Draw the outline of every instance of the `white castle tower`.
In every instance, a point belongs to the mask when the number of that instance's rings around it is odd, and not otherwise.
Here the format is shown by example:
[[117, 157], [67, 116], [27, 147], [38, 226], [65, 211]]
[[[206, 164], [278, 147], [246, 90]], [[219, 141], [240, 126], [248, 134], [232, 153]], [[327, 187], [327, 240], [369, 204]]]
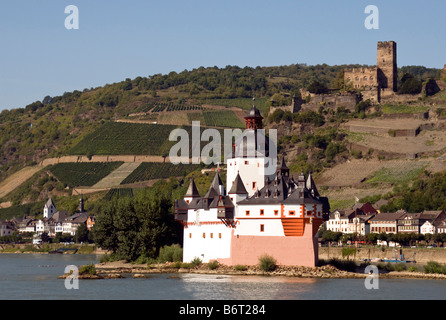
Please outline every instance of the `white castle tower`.
[[245, 131], [242, 136], [238, 138], [233, 146], [232, 154], [227, 160], [227, 179], [226, 190], [230, 190], [235, 182], [237, 175], [239, 175], [249, 196], [251, 196], [258, 190], [264, 187], [266, 178], [273, 180], [277, 164], [277, 155], [276, 146], [272, 144], [271, 140], [266, 136], [262, 127], [262, 120], [263, 118], [253, 102], [253, 106], [245, 118]]

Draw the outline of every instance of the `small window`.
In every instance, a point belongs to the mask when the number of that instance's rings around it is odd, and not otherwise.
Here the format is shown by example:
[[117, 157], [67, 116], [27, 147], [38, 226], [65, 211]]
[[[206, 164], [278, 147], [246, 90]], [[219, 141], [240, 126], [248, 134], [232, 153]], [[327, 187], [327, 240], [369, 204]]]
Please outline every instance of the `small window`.
[[260, 227], [260, 232], [264, 232], [264, 224], [261, 224]]
[[210, 237], [212, 240], [213, 236], [213, 233], [210, 233]]
[[278, 214], [278, 210], [274, 210], [274, 215], [277, 216]]
[[189, 204], [190, 201], [188, 200], [185, 201]]
[[256, 186], [256, 182], [252, 182], [252, 189], [255, 190], [256, 190], [257, 184]]
[[192, 238], [192, 233], [189, 233], [189, 238]]
[[248, 210], [245, 211], [246, 216], [249, 216], [250, 215], [250, 211]]
[[260, 209], [260, 215], [264, 215], [264, 209]]
[[289, 211], [289, 215], [292, 216], [296, 215], [295, 214], [295, 211]]
[[244, 164], [247, 165], [249, 164], [249, 161], [244, 161]]
[[206, 238], [205, 233], [203, 233], [203, 238]]
[[221, 239], [222, 238], [222, 234], [220, 232], [219, 234], [219, 238]]

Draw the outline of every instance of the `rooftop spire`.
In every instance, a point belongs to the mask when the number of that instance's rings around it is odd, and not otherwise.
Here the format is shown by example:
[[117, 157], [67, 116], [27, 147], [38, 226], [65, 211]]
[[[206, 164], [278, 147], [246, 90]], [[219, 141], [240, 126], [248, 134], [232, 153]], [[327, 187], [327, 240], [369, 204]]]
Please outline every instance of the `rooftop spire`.
[[248, 194], [239, 173], [238, 173], [228, 194]]
[[190, 183], [187, 192], [186, 191], [185, 197], [190, 197], [194, 198], [196, 197], [200, 197], [198, 190], [193, 179], [194, 178], [190, 178]]

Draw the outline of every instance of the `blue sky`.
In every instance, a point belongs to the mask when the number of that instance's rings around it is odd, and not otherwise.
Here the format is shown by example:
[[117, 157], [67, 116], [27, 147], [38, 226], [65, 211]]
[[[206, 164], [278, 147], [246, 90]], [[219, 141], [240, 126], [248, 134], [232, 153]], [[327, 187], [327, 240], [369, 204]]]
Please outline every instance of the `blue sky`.
[[[338, 0], [273, 0], [144, 0], [0, 0], [0, 109], [22, 107], [37, 100], [42, 100], [46, 95], [55, 96], [71, 91], [100, 86], [136, 77], [200, 67], [235, 65], [245, 67], [288, 65], [296, 63], [319, 64], [325, 63], [330, 65], [354, 63], [376, 65], [376, 41], [395, 40], [398, 44], [398, 66], [422, 65], [441, 69], [446, 62], [446, 20], [444, 16], [446, 4], [445, 0]], [[365, 7], [370, 4], [379, 7], [379, 30], [369, 30], [364, 27]], [[67, 30], [63, 24], [67, 15], [64, 11], [69, 4], [79, 8], [79, 30]]]

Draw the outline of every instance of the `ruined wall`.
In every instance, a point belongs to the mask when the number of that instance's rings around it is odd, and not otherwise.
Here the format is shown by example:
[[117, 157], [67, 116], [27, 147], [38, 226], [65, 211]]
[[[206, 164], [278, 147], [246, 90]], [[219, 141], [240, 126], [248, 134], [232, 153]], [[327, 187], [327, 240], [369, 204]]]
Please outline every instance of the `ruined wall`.
[[363, 68], [348, 68], [344, 70], [344, 80], [346, 84], [351, 83], [355, 89], [370, 87], [378, 87], [378, 71], [377, 67], [365, 67]]
[[312, 94], [305, 90], [301, 90], [302, 92], [302, 96], [310, 96], [311, 98], [310, 102], [302, 105], [302, 109], [306, 111], [318, 111], [319, 107], [322, 106], [335, 109], [342, 106], [354, 113], [356, 104], [359, 102], [359, 96], [354, 93], [344, 93], [322, 94]]

